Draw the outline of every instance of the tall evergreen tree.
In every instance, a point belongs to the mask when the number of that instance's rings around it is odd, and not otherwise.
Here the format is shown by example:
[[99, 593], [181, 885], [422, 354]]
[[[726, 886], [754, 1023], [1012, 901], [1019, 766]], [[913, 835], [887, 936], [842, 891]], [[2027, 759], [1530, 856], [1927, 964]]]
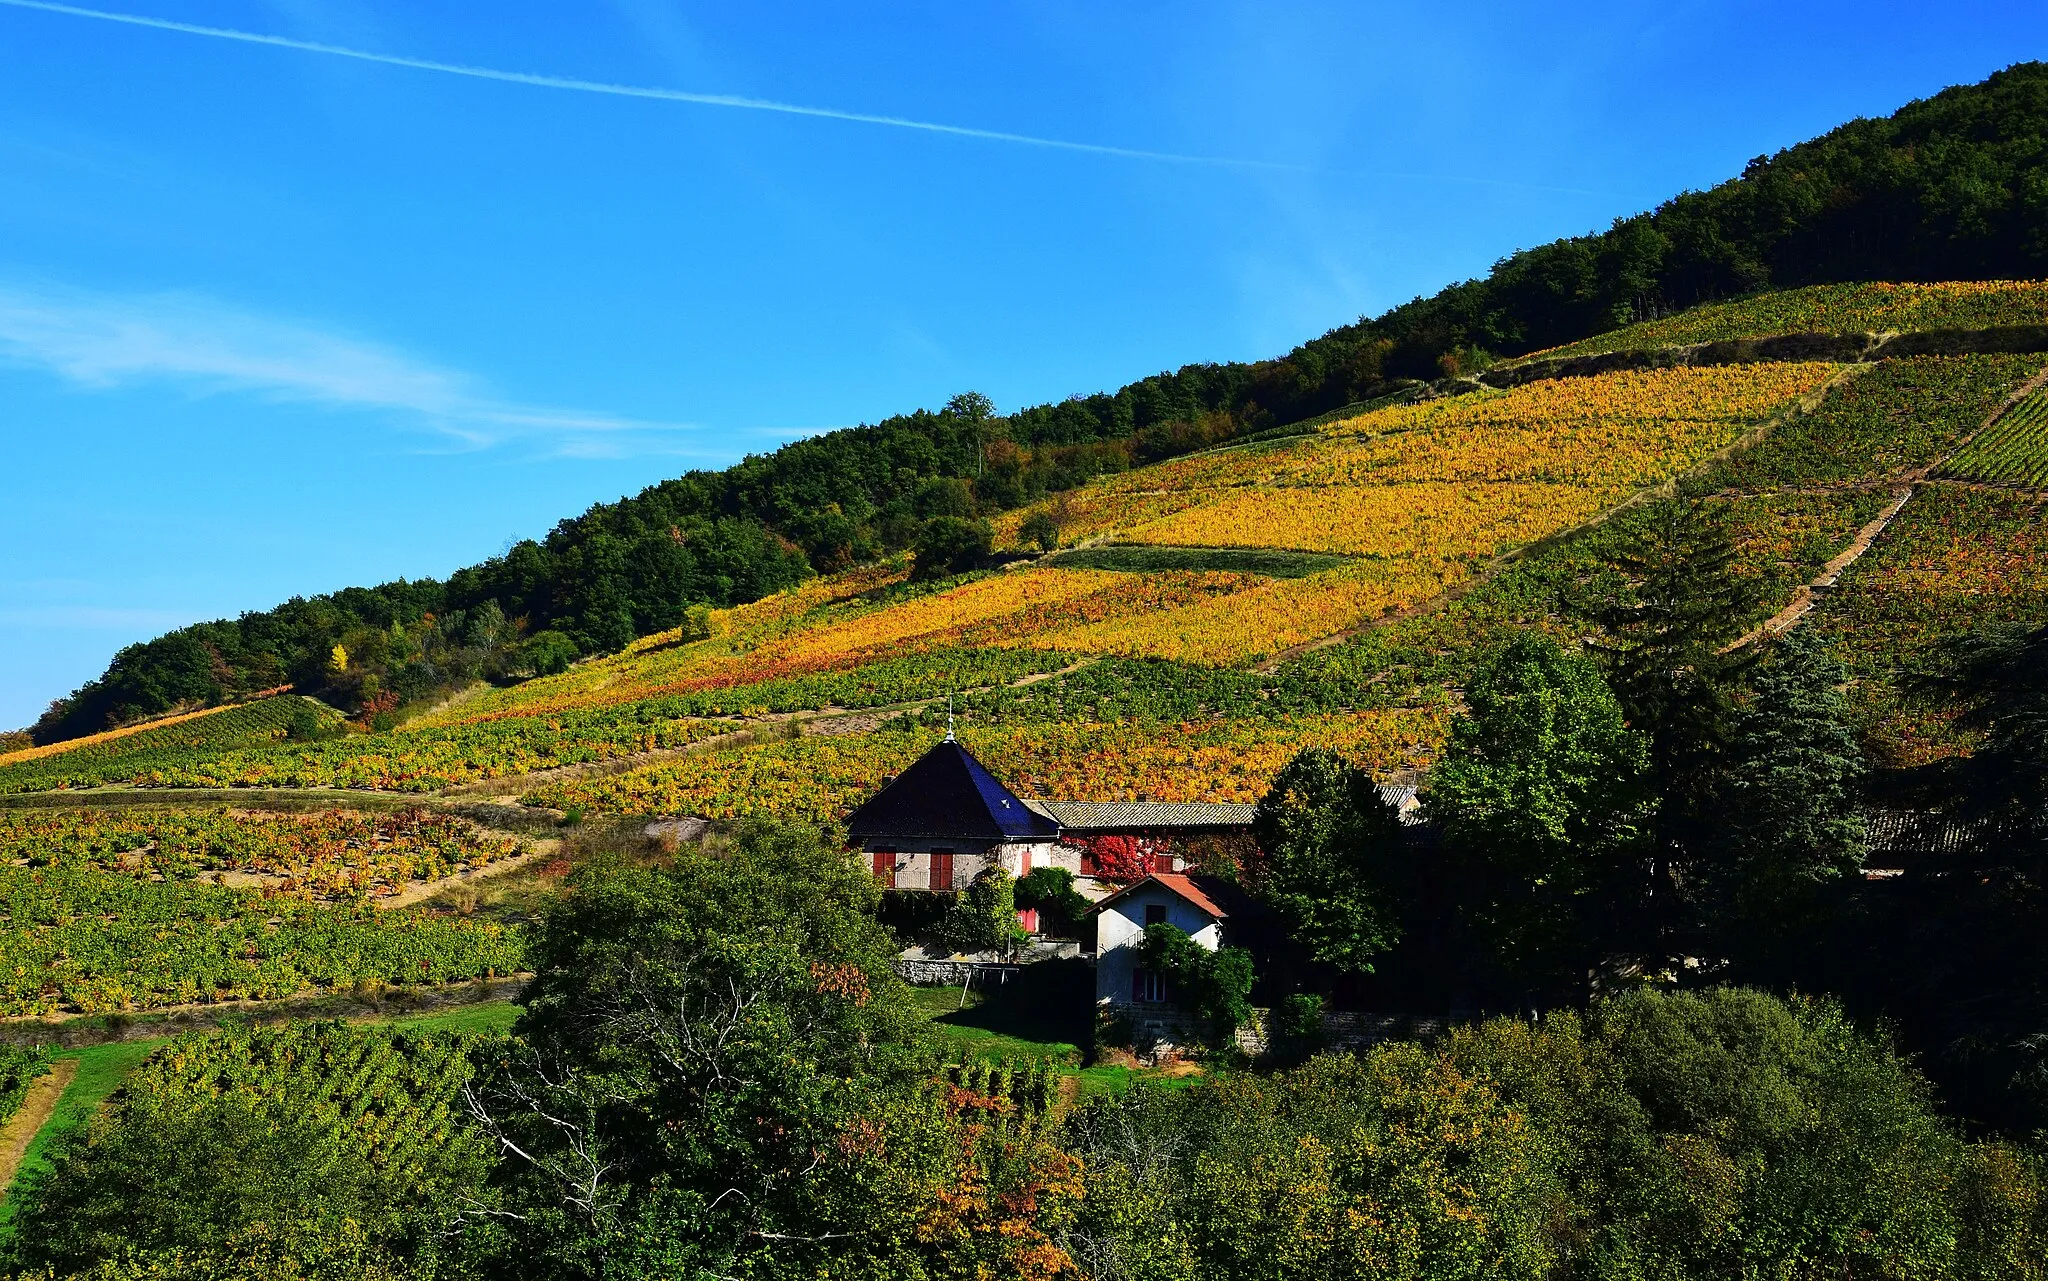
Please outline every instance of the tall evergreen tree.
[[1714, 833], [1737, 681], [1753, 655], [1729, 649], [1757, 601], [1754, 585], [1733, 573], [1739, 552], [1724, 522], [1705, 498], [1691, 497], [1660, 504], [1608, 562], [1616, 585], [1587, 609], [1604, 634], [1593, 643], [1629, 725], [1647, 736], [1650, 785], [1657, 800], [1648, 889], [1656, 916], [1668, 924], [1674, 919], [1686, 867], [1702, 856]]
[[1708, 859], [1697, 869], [1706, 901], [1716, 913], [1709, 930], [1725, 940], [1762, 944], [1797, 926], [1809, 914], [1817, 886], [1853, 873], [1861, 864], [1865, 828], [1859, 806], [1866, 767], [1843, 688], [1849, 673], [1817, 636], [1803, 629], [1779, 638], [1753, 672], [1749, 696], [1732, 716], [1721, 795], [1721, 833]]

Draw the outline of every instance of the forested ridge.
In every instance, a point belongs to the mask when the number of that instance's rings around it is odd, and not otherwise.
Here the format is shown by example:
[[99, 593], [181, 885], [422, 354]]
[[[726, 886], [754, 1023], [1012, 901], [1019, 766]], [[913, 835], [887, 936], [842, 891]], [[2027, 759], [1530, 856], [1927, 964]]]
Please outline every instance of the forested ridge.
[[1382, 393], [1400, 379], [1441, 377], [1707, 302], [1773, 288], [1837, 281], [2040, 278], [2048, 261], [2048, 64], [2027, 63], [1749, 163], [1742, 175], [1705, 192], [1686, 193], [1597, 234], [1560, 240], [1503, 258], [1488, 275], [1330, 332], [1273, 361], [1189, 365], [1106, 393], [1000, 414], [980, 395], [804, 440], [716, 472], [696, 471], [586, 512], [446, 580], [403, 581], [292, 600], [272, 610], [186, 628], [119, 652], [105, 674], [54, 705], [32, 731], [36, 742], [59, 741], [185, 705], [213, 703], [287, 683], [372, 719], [468, 680], [540, 673], [691, 620], [693, 607], [746, 602], [819, 572], [915, 548], [923, 561], [954, 567], [988, 545], [984, 518], [1107, 473], [1315, 416]]

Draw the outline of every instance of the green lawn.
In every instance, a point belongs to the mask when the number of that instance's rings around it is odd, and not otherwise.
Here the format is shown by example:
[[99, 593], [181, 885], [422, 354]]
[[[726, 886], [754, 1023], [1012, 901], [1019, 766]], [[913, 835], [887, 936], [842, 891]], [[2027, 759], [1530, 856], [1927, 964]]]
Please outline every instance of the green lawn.
[[1194, 1076], [1171, 1076], [1154, 1070], [1102, 1064], [1084, 1066], [1093, 1008], [1092, 982], [1083, 989], [1078, 980], [1089, 976], [1082, 970], [1061, 971], [1048, 965], [1030, 986], [988, 997], [972, 992], [963, 1007], [960, 988], [909, 988], [907, 1000], [926, 1016], [960, 1060], [1047, 1060], [1060, 1065], [1062, 1075], [1077, 1078], [1079, 1101], [1121, 1093], [1141, 1080], [1183, 1089]]

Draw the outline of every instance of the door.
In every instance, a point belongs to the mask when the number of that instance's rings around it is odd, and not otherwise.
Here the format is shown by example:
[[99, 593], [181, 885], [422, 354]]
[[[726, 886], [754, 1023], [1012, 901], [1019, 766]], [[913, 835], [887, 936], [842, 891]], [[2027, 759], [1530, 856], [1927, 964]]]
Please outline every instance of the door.
[[953, 887], [953, 853], [949, 851], [933, 851], [931, 855], [930, 889], [934, 891], [950, 891]]

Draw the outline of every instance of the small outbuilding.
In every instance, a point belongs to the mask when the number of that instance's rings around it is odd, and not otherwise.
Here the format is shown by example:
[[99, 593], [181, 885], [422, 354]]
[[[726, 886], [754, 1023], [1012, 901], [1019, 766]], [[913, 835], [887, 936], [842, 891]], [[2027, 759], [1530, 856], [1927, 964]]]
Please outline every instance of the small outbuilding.
[[1254, 906], [1238, 885], [1214, 876], [1156, 872], [1097, 902], [1090, 911], [1095, 921], [1097, 1003], [1108, 1005], [1169, 1003], [1174, 997], [1163, 977], [1144, 968], [1139, 959], [1145, 929], [1152, 924], [1169, 924], [1183, 931], [1198, 945], [1212, 951], [1244, 943], [1239, 936], [1255, 914]]

